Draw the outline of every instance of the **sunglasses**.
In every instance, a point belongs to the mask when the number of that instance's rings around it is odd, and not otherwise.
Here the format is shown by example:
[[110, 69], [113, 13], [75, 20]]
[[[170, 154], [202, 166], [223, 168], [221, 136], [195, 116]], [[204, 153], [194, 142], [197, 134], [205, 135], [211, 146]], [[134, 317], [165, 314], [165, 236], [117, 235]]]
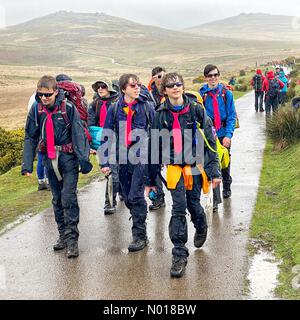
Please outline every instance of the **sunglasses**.
[[106, 84], [99, 84], [98, 87], [99, 90], [100, 88], [103, 89], [107, 89], [108, 88]]
[[217, 73], [213, 73], [215, 74], [208, 74], [207, 76], [208, 78], [217, 77], [221, 74]]
[[50, 98], [55, 92], [55, 91], [51, 93], [46, 93], [36, 92], [36, 95], [40, 98], [42, 98], [44, 96], [46, 98]]
[[137, 88], [138, 87], [139, 88], [143, 85], [140, 83], [137, 83], [133, 84], [128, 84], [128, 86], [130, 86], [132, 88]]
[[178, 87], [182, 87], [183, 85], [183, 83], [181, 82], [177, 82], [175, 83], [170, 83], [165, 85], [166, 88], [171, 88], [169, 89], [176, 87], [174, 86]]

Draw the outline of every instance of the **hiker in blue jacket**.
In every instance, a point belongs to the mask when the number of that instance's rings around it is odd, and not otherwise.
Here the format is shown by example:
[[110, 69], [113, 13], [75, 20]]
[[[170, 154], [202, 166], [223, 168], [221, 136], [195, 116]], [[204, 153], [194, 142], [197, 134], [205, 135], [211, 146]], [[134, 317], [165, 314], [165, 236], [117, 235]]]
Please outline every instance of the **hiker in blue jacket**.
[[[222, 145], [230, 151], [231, 145], [231, 141], [235, 129], [236, 119], [236, 112], [234, 104], [234, 100], [232, 92], [219, 82], [220, 76], [220, 72], [217, 66], [209, 64], [204, 68], [204, 73], [207, 83], [200, 90], [200, 91], [207, 114], [213, 121], [218, 137]], [[227, 169], [222, 169], [223, 189], [223, 198], [229, 198], [231, 195], [231, 188], [232, 178], [230, 174], [230, 163]], [[214, 200], [214, 211], [217, 211], [217, 204]]]
[[285, 105], [287, 92], [288, 90], [288, 80], [285, 75], [284, 71], [280, 71], [279, 74], [280, 75], [276, 78], [279, 80], [284, 84], [284, 86], [281, 90], [280, 88], [279, 97], [279, 104], [281, 105]]
[[[119, 80], [120, 92], [121, 96], [113, 108], [109, 108], [104, 126], [102, 134], [103, 144], [98, 150], [99, 156], [101, 160], [101, 172], [108, 175], [112, 163], [111, 156], [114, 152], [116, 156], [115, 163], [119, 163], [119, 179], [125, 204], [130, 211], [132, 219], [132, 241], [128, 247], [128, 251], [131, 252], [142, 250], [148, 243], [146, 228], [147, 206], [144, 193], [145, 187], [146, 163], [135, 157], [132, 160], [132, 154], [139, 156], [141, 152], [135, 150], [136, 144], [142, 141], [142, 145], [147, 145], [149, 132], [154, 116], [154, 104], [148, 100], [148, 98], [141, 94], [141, 85], [137, 76], [133, 74], [123, 74]], [[144, 136], [134, 137], [134, 133], [139, 129]], [[108, 138], [107, 152], [101, 151], [107, 147], [104, 147]], [[116, 143], [111, 143], [114, 135], [116, 139]], [[110, 146], [115, 145], [115, 151], [114, 149]]]

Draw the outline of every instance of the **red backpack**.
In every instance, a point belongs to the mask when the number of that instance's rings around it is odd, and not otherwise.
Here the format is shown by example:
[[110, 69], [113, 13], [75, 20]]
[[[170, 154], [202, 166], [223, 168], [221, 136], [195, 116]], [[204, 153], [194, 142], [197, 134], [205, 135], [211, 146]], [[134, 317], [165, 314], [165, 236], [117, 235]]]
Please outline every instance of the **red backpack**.
[[81, 86], [77, 83], [69, 81], [61, 81], [59, 82], [58, 83], [58, 88], [62, 89], [65, 93], [65, 96], [68, 100], [74, 104], [78, 111], [80, 115], [81, 120], [82, 120], [87, 123], [88, 116], [88, 112], [86, 107], [83, 101], [83, 95]]

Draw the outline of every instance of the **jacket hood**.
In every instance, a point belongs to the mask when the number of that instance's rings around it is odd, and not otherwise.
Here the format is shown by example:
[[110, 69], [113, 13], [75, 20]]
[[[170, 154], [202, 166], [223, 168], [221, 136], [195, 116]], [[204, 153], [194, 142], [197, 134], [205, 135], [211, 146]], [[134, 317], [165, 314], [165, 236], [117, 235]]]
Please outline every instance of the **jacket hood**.
[[[157, 112], [159, 112], [165, 110], [173, 110], [173, 107], [170, 102], [168, 98], [166, 98], [166, 99], [159, 107], [156, 111]], [[185, 94], [183, 94], [184, 106], [185, 107], [190, 103], [194, 100], [193, 99], [189, 97]]]
[[257, 69], [256, 72], [256, 74], [262, 75], [262, 70], [261, 69]]
[[284, 71], [280, 71], [279, 74], [280, 77], [285, 77], [285, 75]]
[[93, 91], [97, 93], [98, 88], [98, 84], [101, 83], [107, 84], [105, 85], [107, 86], [109, 91], [111, 92], [112, 91], [116, 92], [114, 89], [113, 91], [109, 82], [104, 80], [99, 80], [97, 81], [96, 82], [92, 84], [92, 87]]
[[[62, 102], [65, 97], [64, 91], [62, 89], [58, 89], [58, 95], [56, 97], [55, 104], [53, 105], [57, 106], [61, 105]], [[36, 93], [35, 100], [39, 103], [41, 103], [41, 100], [37, 94]]]
[[275, 78], [274, 74], [275, 73], [271, 70], [267, 72], [267, 77], [270, 81], [271, 80]]
[[213, 89], [209, 88], [208, 84], [205, 84], [202, 88], [201, 86], [200, 93], [203, 94], [204, 94], [208, 92], [217, 90], [219, 87], [221, 91], [222, 89], [222, 84], [219, 83], [217, 87]]
[[117, 92], [113, 91], [109, 90], [111, 91], [109, 91], [110, 95], [109, 97], [100, 97], [98, 93], [96, 97], [102, 101], [108, 101], [113, 100], [119, 97], [119, 94]]

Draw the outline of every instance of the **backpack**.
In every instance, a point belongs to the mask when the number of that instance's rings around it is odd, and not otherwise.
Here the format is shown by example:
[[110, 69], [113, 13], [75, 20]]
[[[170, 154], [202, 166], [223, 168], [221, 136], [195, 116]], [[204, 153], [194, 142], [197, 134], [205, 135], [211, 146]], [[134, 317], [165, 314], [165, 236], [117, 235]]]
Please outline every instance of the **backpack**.
[[255, 91], [262, 91], [262, 85], [263, 81], [261, 80], [263, 80], [261, 75], [257, 74], [253, 77], [253, 86]]
[[76, 108], [80, 115], [81, 120], [82, 120], [87, 123], [88, 116], [88, 112], [83, 99], [83, 94], [81, 86], [77, 83], [69, 81], [62, 81], [58, 82], [58, 88], [62, 89], [65, 93], [65, 97], [71, 102], [75, 105]]
[[[224, 102], [225, 107], [226, 107], [226, 103], [227, 101], [226, 96], [227, 90], [233, 91], [231, 86], [222, 84], [222, 89], [221, 93], [218, 94], [218, 98], [221, 95]], [[238, 116], [236, 111], [236, 118], [235, 129], [241, 128], [240, 127]], [[206, 92], [203, 96], [203, 104], [205, 108], [205, 102], [208, 94]], [[226, 111], [227, 113], [227, 110]]]
[[277, 79], [275, 78], [276, 79], [268, 80], [269, 84], [269, 88], [267, 92], [267, 96], [271, 98], [276, 98], [274, 97], [278, 96], [280, 90], [280, 86]]

